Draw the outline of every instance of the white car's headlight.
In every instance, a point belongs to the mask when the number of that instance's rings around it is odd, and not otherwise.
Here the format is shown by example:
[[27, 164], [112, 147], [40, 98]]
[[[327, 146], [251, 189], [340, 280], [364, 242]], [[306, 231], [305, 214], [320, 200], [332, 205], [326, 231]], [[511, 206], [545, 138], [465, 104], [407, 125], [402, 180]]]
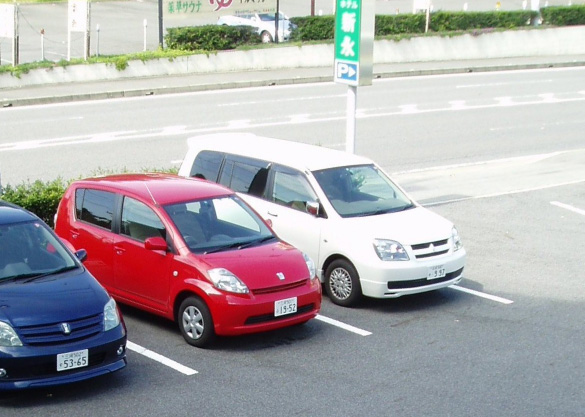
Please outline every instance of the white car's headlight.
[[456, 251], [457, 251], [463, 247], [461, 240], [461, 239], [456, 228], [454, 226], [452, 229], [452, 234], [453, 250]]
[[0, 321], [0, 347], [11, 347], [24, 346], [14, 330], [9, 324]]
[[375, 239], [373, 245], [376, 252], [379, 258], [384, 261], [408, 261], [409, 257], [406, 251], [402, 245], [398, 242], [391, 240], [379, 239]]
[[105, 304], [104, 309], [104, 331], [108, 331], [117, 327], [121, 322], [119, 313], [114, 299], [110, 297], [110, 300]]
[[223, 268], [216, 268], [208, 271], [210, 278], [215, 286], [219, 289], [230, 292], [237, 293], [245, 294], [249, 293], [249, 290], [245, 284], [237, 277], [229, 271]]
[[303, 251], [303, 256], [305, 260], [309, 273], [310, 280], [316, 278], [316, 268], [315, 264], [311, 258], [306, 254]]

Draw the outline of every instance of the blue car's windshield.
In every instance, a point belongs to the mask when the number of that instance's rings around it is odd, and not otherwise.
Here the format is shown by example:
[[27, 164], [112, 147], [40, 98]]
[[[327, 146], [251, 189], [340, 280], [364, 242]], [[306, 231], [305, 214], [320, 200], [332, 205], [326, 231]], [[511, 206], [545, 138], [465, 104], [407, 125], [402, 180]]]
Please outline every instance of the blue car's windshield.
[[339, 167], [312, 172], [332, 205], [339, 215], [343, 217], [354, 217], [376, 215], [393, 212], [403, 211], [414, 207], [413, 202], [381, 171], [373, 165], [364, 165], [360, 166], [353, 166]]
[[58, 239], [45, 225], [38, 221], [19, 223], [0, 226], [0, 282], [23, 278], [33, 278], [39, 276], [45, 276], [61, 272], [78, 267], [78, 263], [74, 259], [66, 250]]

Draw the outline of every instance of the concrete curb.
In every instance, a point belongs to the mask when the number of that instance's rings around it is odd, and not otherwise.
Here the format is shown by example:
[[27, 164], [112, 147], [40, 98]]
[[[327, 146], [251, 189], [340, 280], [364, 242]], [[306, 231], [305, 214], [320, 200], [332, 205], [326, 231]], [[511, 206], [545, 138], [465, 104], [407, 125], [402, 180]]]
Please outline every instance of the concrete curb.
[[[153, 87], [130, 89], [121, 88], [116, 90], [84, 93], [75, 92], [61, 95], [41, 95], [23, 98], [0, 99], [0, 107], [12, 107], [82, 101], [169, 94], [239, 88], [258, 87], [326, 82], [332, 82], [333, 75], [314, 76], [295, 78], [268, 78], [260, 80], [250, 80], [238, 82], [219, 82], [203, 84], [189, 84], [191, 85]], [[374, 72], [374, 79], [416, 76], [498, 71], [547, 68], [555, 68], [585, 66], [585, 60], [580, 61], [531, 63], [486, 65], [473, 65], [471, 62], [469, 66], [428, 69], [418, 69], [414, 68], [410, 70], [381, 72]]]

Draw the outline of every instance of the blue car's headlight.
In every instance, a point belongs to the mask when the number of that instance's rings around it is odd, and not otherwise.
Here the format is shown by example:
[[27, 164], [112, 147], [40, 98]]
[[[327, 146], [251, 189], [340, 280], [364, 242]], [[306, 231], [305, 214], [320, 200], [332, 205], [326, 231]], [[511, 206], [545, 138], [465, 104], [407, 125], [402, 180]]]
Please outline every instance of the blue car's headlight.
[[14, 330], [9, 324], [0, 321], [0, 347], [11, 347], [24, 346]]
[[104, 332], [115, 328], [120, 324], [120, 316], [117, 308], [116, 303], [112, 297], [104, 307]]

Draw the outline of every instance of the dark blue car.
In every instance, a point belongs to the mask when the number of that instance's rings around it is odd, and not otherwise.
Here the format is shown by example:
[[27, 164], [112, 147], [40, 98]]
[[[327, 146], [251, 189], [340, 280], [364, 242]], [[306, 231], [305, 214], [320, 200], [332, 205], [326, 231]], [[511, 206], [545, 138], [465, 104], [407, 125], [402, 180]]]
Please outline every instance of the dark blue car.
[[0, 201], [0, 390], [43, 387], [79, 381], [114, 372], [126, 367], [126, 329], [122, 318], [114, 301], [81, 263], [86, 254], [80, 250], [74, 256], [44, 222], [33, 214], [17, 206]]

